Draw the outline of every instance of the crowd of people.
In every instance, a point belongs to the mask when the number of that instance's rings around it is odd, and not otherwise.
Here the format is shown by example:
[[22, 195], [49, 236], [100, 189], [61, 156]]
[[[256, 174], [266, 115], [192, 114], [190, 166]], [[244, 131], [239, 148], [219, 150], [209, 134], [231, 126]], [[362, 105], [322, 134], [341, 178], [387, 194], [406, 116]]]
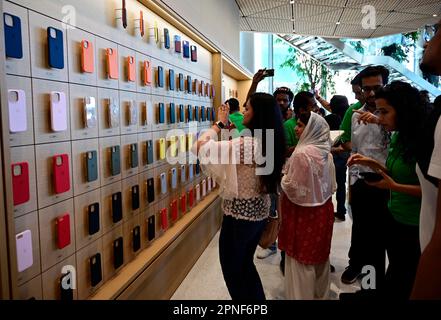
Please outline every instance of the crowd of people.
[[[367, 66], [350, 82], [358, 103], [349, 106], [346, 96], [336, 95], [328, 103], [316, 93], [304, 91], [295, 94], [287, 87], [278, 88], [273, 94], [256, 93], [258, 85], [265, 75], [264, 69], [255, 73], [242, 114], [237, 99], [230, 99], [218, 109], [218, 120], [211, 130], [200, 136], [193, 151], [200, 157], [203, 170], [219, 182], [224, 216], [219, 241], [220, 261], [225, 282], [233, 300], [265, 300], [264, 289], [254, 263], [255, 254], [269, 215], [281, 214], [281, 225], [277, 242], [258, 254], [256, 258], [264, 258], [281, 250], [281, 269], [285, 279], [286, 299], [328, 299], [330, 290], [330, 257], [334, 220], [346, 220], [346, 210], [350, 208], [352, 219], [351, 246], [348, 254], [349, 262], [341, 277], [343, 283], [350, 284], [360, 280], [366, 284], [356, 293], [340, 295], [340, 299], [365, 299], [386, 297], [390, 299], [441, 299], [441, 182], [441, 96], [431, 103], [427, 99], [427, 94], [402, 81], [389, 82], [389, 72], [384, 66]], [[426, 49], [421, 68], [426, 72], [441, 75], [441, 32], [437, 32]], [[230, 140], [219, 141], [213, 137], [226, 128], [235, 132]], [[260, 175], [255, 173], [266, 165], [271, 157], [272, 172]], [[330, 130], [341, 130], [342, 135], [331, 143]], [[220, 161], [223, 153], [212, 150], [227, 150], [230, 162]], [[258, 161], [259, 151], [267, 162]], [[331, 200], [336, 192], [336, 209]], [[365, 270], [374, 270], [373, 274]]]

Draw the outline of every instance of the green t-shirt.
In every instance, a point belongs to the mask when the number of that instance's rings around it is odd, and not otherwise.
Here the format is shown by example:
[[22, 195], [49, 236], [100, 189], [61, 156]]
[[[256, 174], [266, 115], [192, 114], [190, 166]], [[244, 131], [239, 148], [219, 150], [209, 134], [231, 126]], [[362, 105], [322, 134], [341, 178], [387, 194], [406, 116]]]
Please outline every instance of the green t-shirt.
[[[404, 161], [402, 148], [398, 142], [398, 133], [394, 133], [391, 138], [391, 141], [388, 152], [388, 157], [386, 162], [386, 166], [392, 179], [398, 183], [410, 185], [419, 185], [419, 180], [416, 171], [416, 159], [411, 159], [411, 161]], [[407, 225], [418, 226], [421, 206], [421, 198], [407, 194], [393, 191], [391, 191], [388, 207], [394, 218], [399, 222]]]
[[295, 132], [294, 130], [297, 124], [295, 117], [294, 117], [290, 119], [289, 119], [284, 122], [284, 128], [286, 140], [287, 147], [292, 147], [297, 145], [298, 141], [297, 136], [296, 138]]
[[362, 106], [361, 102], [357, 102], [349, 107], [346, 112], [340, 126], [340, 130], [343, 130], [344, 132], [340, 139], [343, 143], [352, 141], [351, 140], [351, 131], [352, 117], [354, 110], [359, 110]]
[[237, 129], [239, 133], [244, 129], [247, 128], [243, 125], [243, 121], [244, 117], [242, 113], [238, 112], [235, 112], [229, 115], [229, 120], [234, 124]]

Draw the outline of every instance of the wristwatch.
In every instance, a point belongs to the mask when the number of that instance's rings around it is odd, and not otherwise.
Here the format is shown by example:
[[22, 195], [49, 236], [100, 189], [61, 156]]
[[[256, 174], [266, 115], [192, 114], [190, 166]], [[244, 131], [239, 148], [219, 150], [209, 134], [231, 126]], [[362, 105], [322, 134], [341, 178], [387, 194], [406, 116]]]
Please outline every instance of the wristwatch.
[[220, 129], [224, 129], [225, 127], [224, 123], [222, 121], [218, 121], [214, 124], [217, 125]]

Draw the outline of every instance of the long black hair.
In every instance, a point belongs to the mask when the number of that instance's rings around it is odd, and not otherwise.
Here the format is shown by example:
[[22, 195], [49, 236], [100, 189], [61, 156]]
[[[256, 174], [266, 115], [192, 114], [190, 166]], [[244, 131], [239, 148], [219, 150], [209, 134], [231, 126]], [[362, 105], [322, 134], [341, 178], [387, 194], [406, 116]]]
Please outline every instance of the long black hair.
[[270, 175], [263, 175], [260, 177], [262, 190], [265, 193], [276, 193], [281, 177], [281, 173], [285, 160], [286, 144], [282, 117], [280, 109], [274, 97], [266, 93], [255, 93], [249, 97], [249, 101], [253, 110], [253, 116], [250, 122], [247, 126], [254, 134], [254, 130], [258, 129], [262, 129], [262, 155], [265, 157], [272, 156], [266, 154], [266, 142], [267, 134], [266, 130], [270, 129], [274, 130], [274, 137], [275, 141], [271, 141], [274, 145], [274, 153], [273, 157], [274, 163], [274, 169]]
[[424, 127], [425, 113], [424, 109], [420, 102], [419, 91], [407, 83], [400, 81], [394, 81], [377, 92], [376, 93], [376, 99], [384, 99], [396, 110], [396, 131], [399, 132], [398, 141], [397, 141], [403, 153], [403, 158], [408, 162], [413, 161], [416, 159], [422, 139], [422, 135]]

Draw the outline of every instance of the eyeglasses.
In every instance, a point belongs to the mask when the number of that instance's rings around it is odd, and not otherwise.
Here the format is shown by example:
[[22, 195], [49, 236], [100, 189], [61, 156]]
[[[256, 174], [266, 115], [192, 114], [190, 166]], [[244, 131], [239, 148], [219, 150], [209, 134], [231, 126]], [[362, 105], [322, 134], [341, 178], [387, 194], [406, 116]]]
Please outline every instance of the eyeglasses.
[[362, 87], [362, 91], [365, 93], [369, 93], [373, 91], [375, 93], [382, 89], [383, 86], [379, 85], [375, 86], [364, 86]]

